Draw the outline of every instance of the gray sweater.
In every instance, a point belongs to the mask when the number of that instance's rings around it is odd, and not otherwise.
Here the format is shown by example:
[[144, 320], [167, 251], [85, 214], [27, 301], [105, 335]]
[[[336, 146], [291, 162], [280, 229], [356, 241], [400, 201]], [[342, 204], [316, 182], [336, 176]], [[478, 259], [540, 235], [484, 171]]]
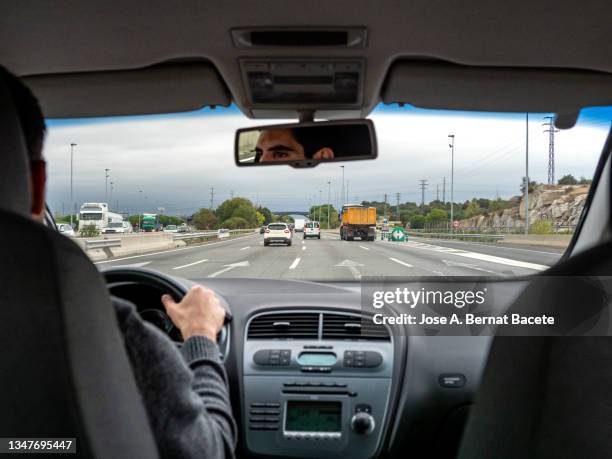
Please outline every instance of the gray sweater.
[[234, 458], [237, 430], [232, 414], [228, 390], [227, 376], [219, 358], [219, 350], [215, 343], [204, 337], [190, 337], [182, 346], [178, 346], [157, 328], [142, 320], [131, 303], [113, 297], [116, 314], [138, 387], [139, 387], [161, 458]]

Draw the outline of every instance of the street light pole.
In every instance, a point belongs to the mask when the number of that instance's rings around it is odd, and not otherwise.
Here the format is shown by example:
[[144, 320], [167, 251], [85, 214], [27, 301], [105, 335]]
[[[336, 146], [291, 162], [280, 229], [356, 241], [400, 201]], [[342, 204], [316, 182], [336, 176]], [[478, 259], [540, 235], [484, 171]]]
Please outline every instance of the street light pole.
[[448, 136], [451, 140], [451, 144], [449, 144], [451, 151], [451, 203], [450, 224], [450, 231], [454, 233], [454, 146], [455, 134], [449, 134]]
[[319, 190], [319, 217], [318, 219], [320, 225], [321, 218], [322, 202], [322, 190]]
[[110, 177], [108, 173], [110, 170], [109, 168], [105, 168], [105, 201], [108, 202], [108, 181], [109, 177]]
[[[138, 220], [139, 222], [139, 232], [142, 232], [141, 217], [142, 212], [139, 210]], [[142, 190], [139, 190], [139, 207], [142, 208]]]
[[78, 145], [75, 143], [71, 143], [70, 146], [70, 204], [70, 224], [72, 228], [73, 226], [73, 216], [75, 208], [74, 209], [73, 190], [73, 153], [74, 147]]
[[[112, 180], [110, 183], [110, 192], [109, 207], [109, 209], [111, 205], [112, 207], [112, 197], [113, 193], [114, 183]], [[118, 210], [117, 208], [116, 210]]]
[[525, 234], [529, 233], [529, 180], [529, 132], [528, 130], [529, 116], [527, 111], [526, 116], [526, 142], [525, 146], [526, 158], [526, 172], [525, 195]]
[[342, 190], [341, 198], [341, 202], [342, 206], [340, 207], [344, 207], [345, 201], [345, 169], [344, 171], [345, 166], [343, 165], [339, 166], [342, 168], [342, 183], [341, 192]]
[[330, 227], [330, 212], [331, 192], [331, 181], [328, 181], [328, 196], [327, 215], [327, 228], [329, 231]]

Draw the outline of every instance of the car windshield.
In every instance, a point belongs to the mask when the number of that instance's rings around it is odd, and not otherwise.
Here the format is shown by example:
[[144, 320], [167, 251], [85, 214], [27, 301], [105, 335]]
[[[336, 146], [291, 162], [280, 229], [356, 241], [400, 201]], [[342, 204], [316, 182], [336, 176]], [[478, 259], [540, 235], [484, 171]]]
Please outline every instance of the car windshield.
[[[70, 209], [79, 209], [84, 202], [106, 203], [108, 211], [124, 214], [138, 234], [116, 236], [122, 238], [153, 237], [150, 233], [189, 224], [189, 234], [159, 234], [160, 246], [136, 260], [150, 267], [191, 279], [214, 277], [293, 279], [320, 281], [354, 281], [373, 276], [519, 276], [539, 273], [559, 261], [576, 228], [586, 201], [597, 164], [610, 129], [611, 108], [582, 109], [575, 128], [556, 130], [551, 113], [476, 113], [433, 110], [381, 105], [369, 115], [375, 126], [379, 152], [376, 160], [325, 164], [304, 170], [287, 166], [239, 168], [234, 165], [233, 150], [235, 129], [265, 124], [265, 120], [249, 120], [234, 106], [183, 114], [73, 120], [48, 120], [49, 133], [45, 151], [49, 173], [48, 202], [57, 219], [70, 222]], [[283, 240], [266, 241], [268, 230], [286, 230], [288, 224], [292, 228]], [[106, 220], [101, 213], [74, 213], [73, 220]], [[70, 196], [70, 145], [74, 143], [73, 200]], [[104, 261], [106, 266], [127, 263], [118, 257]], [[320, 235], [308, 235], [304, 228], [320, 228]], [[202, 245], [195, 250], [180, 250], [180, 245]], [[176, 244], [168, 244], [168, 238], [177, 238]], [[94, 237], [88, 232], [77, 237]]]

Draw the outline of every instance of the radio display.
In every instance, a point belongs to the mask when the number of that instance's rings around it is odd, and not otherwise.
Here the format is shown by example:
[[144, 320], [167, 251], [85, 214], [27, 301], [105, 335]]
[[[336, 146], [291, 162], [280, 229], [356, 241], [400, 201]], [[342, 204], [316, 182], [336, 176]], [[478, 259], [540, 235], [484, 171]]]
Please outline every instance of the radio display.
[[300, 365], [311, 366], [332, 366], [336, 363], [337, 359], [336, 355], [332, 353], [310, 353], [306, 352], [300, 354], [297, 360]]
[[341, 402], [292, 401], [288, 401], [287, 404], [285, 426], [285, 431], [292, 432], [341, 432], [341, 410], [342, 406]]

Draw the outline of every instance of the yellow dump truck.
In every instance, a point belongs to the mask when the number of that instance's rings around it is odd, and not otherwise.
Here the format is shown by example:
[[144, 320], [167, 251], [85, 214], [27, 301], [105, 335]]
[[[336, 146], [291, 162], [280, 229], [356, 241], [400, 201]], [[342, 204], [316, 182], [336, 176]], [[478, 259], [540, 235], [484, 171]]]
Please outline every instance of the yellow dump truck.
[[341, 220], [340, 235], [342, 240], [352, 241], [356, 237], [362, 238], [360, 240], [374, 241], [376, 236], [376, 208], [372, 207], [356, 206], [344, 206], [341, 213]]

